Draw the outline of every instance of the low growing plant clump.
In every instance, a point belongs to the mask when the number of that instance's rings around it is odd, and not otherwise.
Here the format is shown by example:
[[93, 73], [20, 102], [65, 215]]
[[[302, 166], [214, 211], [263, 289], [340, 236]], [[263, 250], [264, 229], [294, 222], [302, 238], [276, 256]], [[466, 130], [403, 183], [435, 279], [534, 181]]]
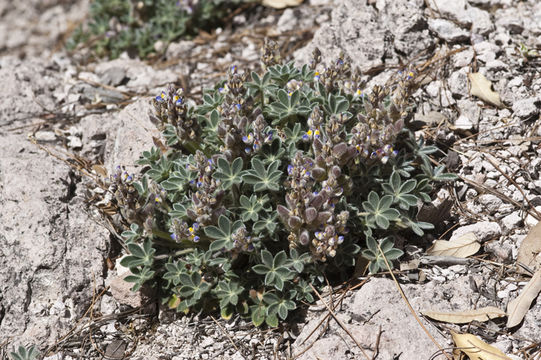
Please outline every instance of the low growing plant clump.
[[90, 6], [90, 20], [87, 25], [78, 28], [68, 42], [67, 49], [74, 49], [78, 44], [83, 43], [91, 48], [98, 57], [108, 56], [115, 59], [124, 51], [134, 51], [141, 59], [156, 51], [153, 46], [157, 41], [161, 41], [166, 45], [172, 41], [183, 36], [194, 36], [201, 30], [217, 24], [235, 8], [244, 3], [253, 2], [253, 0], [109, 0], [93, 0]]
[[414, 86], [413, 73], [402, 73], [394, 86], [376, 87], [365, 93], [359, 70], [353, 70], [346, 60], [339, 58], [332, 66], [325, 68], [320, 64], [320, 54], [316, 49], [312, 63], [297, 69], [292, 63], [280, 64], [272, 46], [267, 43], [262, 57], [264, 68], [263, 74], [241, 72], [234, 66], [229, 70], [227, 79], [205, 93], [201, 105], [188, 101], [180, 89], [170, 88], [153, 99], [154, 114], [150, 117], [163, 132], [166, 145], [144, 152], [139, 163], [146, 166], [144, 175], [139, 182], [119, 168], [113, 178], [115, 194], [123, 215], [131, 224], [131, 229], [122, 233], [131, 254], [120, 262], [133, 272], [126, 280], [134, 283], [134, 292], [146, 283], [157, 286], [165, 304], [180, 311], [219, 310], [226, 319], [236, 313], [251, 318], [254, 324], [275, 326], [300, 304], [314, 302], [313, 288], [326, 285], [326, 277], [337, 280], [349, 278], [360, 254], [370, 260], [369, 270], [373, 273], [386, 268], [382, 252], [390, 262], [401, 256], [403, 251], [394, 248], [394, 234], [421, 234], [434, 225], [416, 220], [419, 203], [430, 201], [434, 182], [454, 179], [442, 166], [433, 167], [428, 156], [439, 149], [416, 139], [407, 125], [409, 97]]

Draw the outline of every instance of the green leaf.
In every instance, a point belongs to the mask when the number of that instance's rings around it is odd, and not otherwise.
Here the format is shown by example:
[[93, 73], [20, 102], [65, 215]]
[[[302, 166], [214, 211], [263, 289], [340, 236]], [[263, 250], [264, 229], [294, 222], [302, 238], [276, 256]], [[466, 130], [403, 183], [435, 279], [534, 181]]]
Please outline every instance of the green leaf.
[[258, 327], [259, 326], [265, 321], [266, 315], [266, 307], [262, 305], [259, 305], [252, 309], [251, 315], [251, 319], [253, 324]]

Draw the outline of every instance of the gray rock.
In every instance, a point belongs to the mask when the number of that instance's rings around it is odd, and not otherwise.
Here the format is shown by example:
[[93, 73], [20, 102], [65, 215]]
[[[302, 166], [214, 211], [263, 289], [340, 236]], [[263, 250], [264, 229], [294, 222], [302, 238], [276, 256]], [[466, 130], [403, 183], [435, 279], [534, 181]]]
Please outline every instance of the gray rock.
[[534, 117], [538, 115], [540, 111], [541, 103], [541, 97], [532, 97], [527, 99], [519, 100], [514, 102], [512, 107], [514, 115], [522, 119], [529, 119]]
[[494, 26], [490, 18], [490, 14], [486, 11], [469, 5], [466, 0], [449, 1], [445, 0], [430, 0], [428, 3], [432, 9], [436, 11], [445, 18], [456, 22], [464, 27], [469, 29], [471, 27], [472, 32], [481, 35], [486, 35], [494, 29]]
[[423, 1], [418, 0], [407, 2], [389, 2], [377, 1], [374, 7], [366, 3], [353, 0], [344, 0], [336, 2], [332, 11], [330, 23], [324, 25], [315, 33], [312, 43], [294, 54], [295, 60], [299, 63], [306, 63], [310, 61], [312, 51], [315, 46], [319, 47], [322, 52], [323, 59], [328, 62], [335, 60], [339, 52], [343, 51], [352, 61], [354, 66], [359, 66], [364, 71], [381, 65], [385, 62], [398, 63], [398, 56], [395, 52], [395, 48], [404, 56], [411, 57], [433, 46], [433, 40], [426, 30], [427, 26], [422, 14]]
[[428, 22], [429, 29], [434, 32], [442, 39], [450, 43], [457, 43], [467, 41], [469, 38], [469, 33], [463, 29], [462, 29], [450, 21], [442, 19], [429, 19]]
[[484, 221], [465, 226], [460, 227], [453, 231], [450, 241], [452, 241], [457, 238], [465, 234], [472, 232], [475, 234], [479, 242], [484, 242], [490, 240], [495, 240], [500, 236], [502, 231], [500, 225], [495, 222]]
[[494, 195], [490, 194], [483, 194], [478, 199], [481, 204], [492, 214], [498, 211], [503, 202], [500, 198]]
[[[103, 259], [106, 254], [109, 232], [94, 222], [87, 212], [80, 180], [71, 168], [29, 143], [26, 134], [19, 131], [4, 132], [2, 127], [0, 146], [0, 229], [0, 291], [2, 299], [0, 305], [0, 338], [17, 342], [50, 345], [73, 325], [72, 320], [82, 315], [91, 300], [93, 286], [102, 287]], [[35, 120], [28, 114], [39, 114], [43, 109], [34, 101], [29, 101], [35, 93], [39, 93], [47, 107], [55, 108], [53, 92], [62, 87], [62, 75], [46, 69], [51, 64], [41, 59], [28, 59], [22, 64], [20, 60], [4, 61], [0, 73], [2, 84], [0, 91], [0, 127], [13, 123], [18, 126], [27, 125]]]
[[451, 105], [456, 103], [456, 101], [453, 97], [451, 91], [444, 87], [443, 82], [439, 80], [435, 80], [428, 85], [425, 90], [426, 90], [427, 94], [431, 96], [432, 98], [440, 103], [442, 107], [447, 107]]
[[298, 18], [295, 13], [295, 10], [291, 8], [286, 8], [280, 17], [277, 24], [277, 32], [281, 33], [282, 32], [287, 32], [292, 30], [297, 27], [298, 23]]
[[170, 43], [166, 51], [166, 56], [168, 59], [177, 58], [181, 59], [182, 58], [188, 56], [189, 52], [194, 48], [194, 43], [191, 41], [184, 40], [182, 41]]
[[519, 211], [515, 211], [501, 219], [502, 224], [504, 231], [509, 232], [515, 230], [519, 225], [522, 221], [522, 216], [521, 216]]
[[468, 117], [464, 115], [461, 115], [455, 120], [454, 125], [457, 129], [464, 130], [471, 130], [474, 128], [474, 124]]
[[494, 72], [508, 69], [508, 65], [503, 62], [500, 60], [489, 60], [491, 61], [487, 61], [486, 64], [487, 71], [492, 72]]
[[485, 41], [481, 41], [483, 42], [476, 43], [473, 47], [476, 53], [477, 59], [478, 59], [486, 63], [492, 60], [495, 60], [498, 54], [500, 53], [501, 49], [496, 45], [491, 42]]
[[453, 66], [456, 68], [462, 68], [470, 65], [474, 55], [473, 48], [472, 50], [469, 46], [468, 48], [453, 55], [451, 59], [452, 59]]
[[112, 67], [108, 69], [101, 75], [100, 80], [100, 82], [106, 85], [114, 86], [114, 87], [119, 85], [125, 81], [129, 79], [126, 78], [126, 69], [121, 67]]
[[[350, 297], [345, 298], [338, 316], [346, 325], [349, 331], [366, 350], [369, 357], [373, 354], [373, 348], [381, 328], [379, 355], [382, 359], [391, 359], [401, 353], [401, 359], [428, 359], [439, 350], [429, 339], [409, 311], [403, 301], [392, 280], [380, 278], [373, 278]], [[326, 313], [313, 317], [304, 327], [293, 345], [293, 354], [297, 354], [312, 345], [299, 359], [304, 360], [318, 358], [340, 360], [365, 358], [355, 344], [336, 322], [331, 321], [327, 330], [316, 340], [321, 332], [322, 327], [310, 338], [305, 342], [308, 336], [317, 326]], [[467, 277], [462, 277], [441, 284], [431, 281], [422, 285], [405, 284], [401, 286], [416, 312], [427, 310], [449, 311], [467, 309], [471, 306], [469, 302], [474, 296], [467, 284]], [[446, 339], [431, 326], [427, 325], [430, 332], [440, 344], [446, 344]], [[395, 306], [386, 306], [386, 304], [395, 304]], [[435, 359], [444, 359], [442, 355]], [[404, 333], [404, 327], [409, 330]], [[444, 300], [444, 294], [448, 297]]]
[[459, 111], [461, 116], [466, 116], [472, 124], [476, 127], [478, 126], [481, 111], [477, 103], [471, 100], [467, 99], [462, 99], [457, 101], [457, 107]]
[[448, 83], [449, 88], [454, 96], [458, 96], [461, 98], [467, 96], [469, 93], [469, 84], [467, 75], [469, 70], [466, 66], [458, 71], [453, 72], [449, 78]]

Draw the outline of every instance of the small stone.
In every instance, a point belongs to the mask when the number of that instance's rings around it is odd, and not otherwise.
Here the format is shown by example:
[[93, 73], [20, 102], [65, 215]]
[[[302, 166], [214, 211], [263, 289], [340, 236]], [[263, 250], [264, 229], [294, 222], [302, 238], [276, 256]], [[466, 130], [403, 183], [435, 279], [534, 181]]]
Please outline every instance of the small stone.
[[124, 280], [125, 277], [132, 274], [130, 272], [122, 274], [121, 276], [115, 276], [111, 281], [109, 285], [111, 293], [116, 301], [120, 304], [124, 305], [128, 305], [134, 308], [142, 306], [144, 302], [142, 297], [141, 292], [135, 292], [131, 291], [133, 284], [129, 283]]
[[499, 47], [492, 43], [487, 41], [483, 41], [479, 43], [478, 43], [473, 46], [475, 51], [477, 55], [477, 59], [482, 61], [486, 63], [492, 60], [495, 60], [497, 55], [500, 51], [501, 50]]
[[470, 48], [468, 48], [452, 56], [452, 61], [455, 68], [462, 68], [470, 65], [473, 59], [474, 51]]
[[450, 43], [457, 43], [467, 41], [469, 38], [469, 34], [466, 30], [462, 29], [450, 21], [442, 19], [428, 19], [428, 25], [429, 29], [434, 32], [442, 39]]
[[160, 40], [159, 40], [155, 42], [153, 46], [155, 52], [157, 53], [161, 53], [165, 50], [166, 44], [166, 43]]
[[448, 82], [449, 88], [453, 94], [458, 96], [462, 98], [463, 97], [469, 95], [468, 80], [468, 68], [464, 67], [458, 71], [453, 72], [449, 78]]
[[452, 241], [457, 238], [467, 233], [473, 232], [476, 236], [479, 242], [484, 242], [490, 240], [498, 238], [501, 234], [501, 228], [499, 224], [495, 222], [484, 221], [461, 227], [455, 230], [451, 236], [450, 241]]
[[126, 69], [121, 67], [112, 67], [108, 69], [101, 75], [100, 79], [102, 83], [107, 85], [114, 86], [116, 87], [126, 81]]
[[68, 141], [67, 146], [74, 149], [79, 149], [83, 146], [81, 138], [77, 136], [68, 136], [67, 139]]
[[279, 33], [287, 32], [292, 30], [296, 28], [298, 25], [298, 18], [295, 14], [295, 10], [291, 8], [287, 8], [279, 19], [277, 25], [277, 29], [275, 30]]
[[186, 57], [190, 51], [194, 48], [194, 42], [192, 41], [182, 40], [184, 41], [175, 42], [171, 43], [168, 47], [166, 52], [166, 56], [168, 59], [175, 58], [179, 58]]
[[54, 132], [50, 131], [39, 131], [34, 134], [35, 139], [39, 142], [51, 142], [56, 140], [56, 135]]
[[515, 211], [501, 219], [502, 224], [504, 229], [508, 232], [509, 232], [516, 229], [520, 224], [522, 222], [522, 218], [519, 211]]
[[486, 67], [488, 71], [498, 71], [505, 70], [509, 67], [505, 63], [499, 60], [491, 60], [486, 62]]
[[[524, 221], [527, 226], [531, 227], [535, 226], [538, 222], [538, 220], [531, 215], [529, 213], [526, 217], [526, 218]], [[539, 214], [540, 212], [541, 214], [541, 206], [536, 206], [535, 208]]]
[[468, 117], [464, 115], [460, 115], [455, 122], [454, 126], [458, 129], [463, 130], [471, 130], [474, 128], [474, 124], [473, 123]]
[[525, 99], [519, 100], [514, 102], [512, 107], [514, 115], [522, 119], [527, 119], [532, 118], [538, 115], [540, 110], [541, 104], [541, 98], [537, 97]]
[[499, 210], [500, 206], [504, 203], [501, 199], [494, 195], [490, 194], [484, 194], [479, 197], [479, 202], [492, 214]]

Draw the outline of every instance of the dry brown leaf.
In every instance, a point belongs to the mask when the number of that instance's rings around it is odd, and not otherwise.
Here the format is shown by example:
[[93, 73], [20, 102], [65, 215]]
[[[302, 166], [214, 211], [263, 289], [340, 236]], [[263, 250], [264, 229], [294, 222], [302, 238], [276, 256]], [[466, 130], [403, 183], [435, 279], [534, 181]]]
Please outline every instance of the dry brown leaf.
[[478, 97], [482, 100], [495, 106], [499, 107], [503, 107], [498, 93], [492, 90], [492, 84], [483, 74], [479, 73], [469, 73], [468, 77], [471, 83], [470, 94]]
[[[521, 244], [518, 252], [517, 259], [517, 263], [521, 263], [525, 265], [534, 270], [541, 269], [541, 221], [531, 228], [528, 234]], [[525, 271], [520, 267], [518, 267], [519, 271], [525, 273]]]
[[262, 0], [262, 5], [278, 9], [282, 9], [287, 7], [296, 6], [300, 5], [304, 0]]
[[444, 256], [451, 256], [465, 258], [476, 253], [480, 249], [480, 245], [477, 241], [477, 236], [473, 233], [467, 233], [451, 241], [441, 240], [436, 240], [432, 246], [427, 250], [427, 255]]
[[541, 289], [541, 268], [533, 276], [517, 298], [508, 303], [507, 312], [508, 317], [507, 326], [509, 328], [513, 327], [519, 324], [522, 320], [529, 309], [532, 303], [537, 297]]
[[505, 316], [506, 312], [496, 307], [489, 306], [483, 308], [458, 312], [447, 312], [427, 311], [423, 311], [422, 314], [435, 320], [449, 323], [460, 324], [468, 323], [472, 321], [484, 321]]
[[457, 358], [460, 352], [462, 352], [468, 356], [472, 360], [512, 360], [505, 355], [502, 351], [486, 343], [477, 337], [471, 334], [458, 334], [452, 331], [451, 332], [453, 339], [457, 348], [453, 351], [453, 355]]

